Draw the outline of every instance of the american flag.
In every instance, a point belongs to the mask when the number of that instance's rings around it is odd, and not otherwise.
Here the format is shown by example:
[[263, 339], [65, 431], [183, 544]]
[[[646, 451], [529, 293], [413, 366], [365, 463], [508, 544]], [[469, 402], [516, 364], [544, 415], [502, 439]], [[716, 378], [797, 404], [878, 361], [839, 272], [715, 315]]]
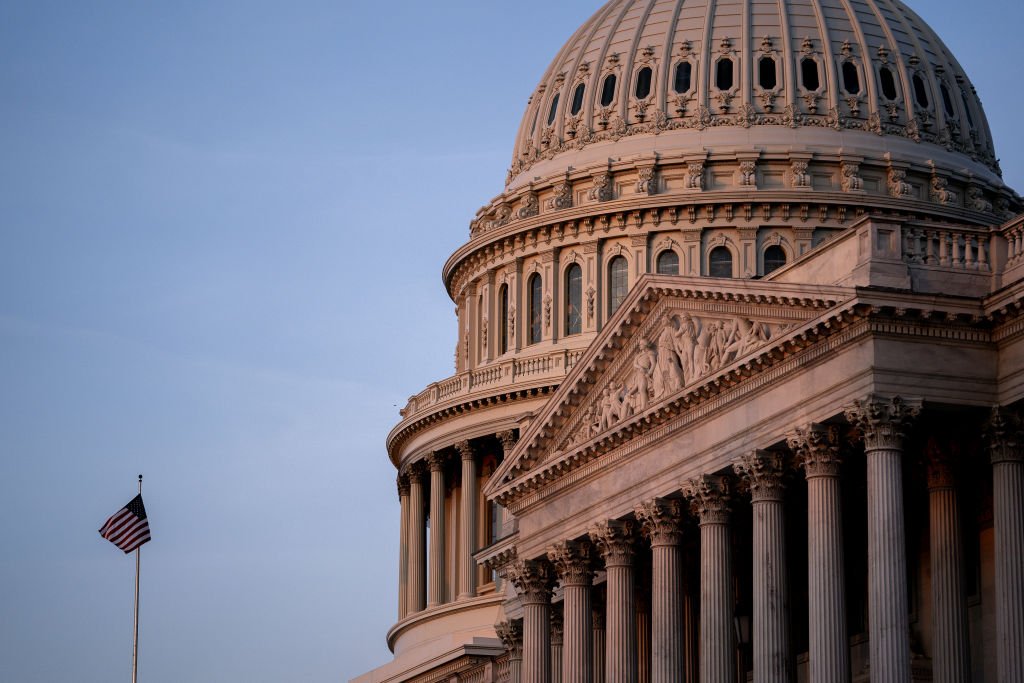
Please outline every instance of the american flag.
[[134, 550], [151, 539], [148, 521], [141, 494], [139, 494], [120, 510], [110, 517], [99, 531], [101, 536], [110, 541], [127, 554]]

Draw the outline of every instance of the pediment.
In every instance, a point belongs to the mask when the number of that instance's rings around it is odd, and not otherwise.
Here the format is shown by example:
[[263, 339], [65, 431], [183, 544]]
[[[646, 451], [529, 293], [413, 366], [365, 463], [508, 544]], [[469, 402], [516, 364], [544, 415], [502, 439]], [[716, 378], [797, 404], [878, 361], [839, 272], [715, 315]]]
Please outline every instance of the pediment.
[[731, 384], [770, 365], [777, 347], [806, 326], [854, 297], [853, 289], [743, 280], [711, 280], [707, 278], [644, 275], [528, 428], [484, 492], [507, 504], [530, 481], [531, 490], [567, 473], [599, 451], [601, 446], [626, 432], [629, 438], [637, 437], [670, 412], [708, 392], [718, 390], [724, 377]]

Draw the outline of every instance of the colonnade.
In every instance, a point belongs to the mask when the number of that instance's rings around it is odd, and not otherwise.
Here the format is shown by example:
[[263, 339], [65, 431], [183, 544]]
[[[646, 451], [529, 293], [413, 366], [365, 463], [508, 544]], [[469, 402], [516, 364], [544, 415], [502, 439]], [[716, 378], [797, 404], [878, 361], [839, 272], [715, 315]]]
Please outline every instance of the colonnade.
[[[845, 452], [840, 430], [851, 430], [862, 442], [866, 462], [867, 598], [870, 681], [908, 683], [912, 680], [903, 476], [905, 438], [922, 402], [870, 396], [844, 409], [845, 423], [804, 425], [787, 436], [788, 450], [756, 450], [743, 455], [727, 469], [689, 479], [663, 496], [640, 502], [629, 517], [597, 521], [584, 536], [556, 542], [540, 557], [518, 558], [503, 569], [523, 604], [522, 620], [499, 623], [498, 632], [515, 661], [509, 683], [735, 683], [747, 668], [738, 664], [733, 559], [734, 502], [748, 496], [752, 518], [750, 539], [752, 564], [750, 662], [755, 683], [791, 683], [796, 680], [787, 579], [787, 557], [784, 504], [790, 462], [796, 463], [807, 482], [807, 680], [813, 683], [841, 683], [851, 680], [840, 471]], [[997, 673], [999, 683], [1024, 683], [1024, 431], [1019, 417], [997, 409], [986, 427], [986, 442], [992, 465]], [[932, 681], [950, 683], [970, 680], [970, 654], [962, 576], [963, 547], [950, 449], [933, 441], [926, 451], [931, 585]], [[651, 563], [649, 633], [637, 616], [638, 555], [646, 542]], [[684, 544], [693, 521], [699, 529], [699, 569], [686, 566]], [[552, 637], [552, 600], [561, 586], [558, 647]], [[603, 566], [605, 609], [595, 608], [595, 574]], [[699, 570], [699, 591], [688, 590], [687, 572]]]

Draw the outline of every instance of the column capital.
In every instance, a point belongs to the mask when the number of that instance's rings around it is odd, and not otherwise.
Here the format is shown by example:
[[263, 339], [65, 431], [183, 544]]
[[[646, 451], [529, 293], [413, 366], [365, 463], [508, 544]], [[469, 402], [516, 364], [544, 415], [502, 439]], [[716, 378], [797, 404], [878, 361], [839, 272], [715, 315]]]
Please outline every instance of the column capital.
[[606, 520], [591, 527], [588, 533], [605, 562], [606, 567], [615, 566], [631, 566], [635, 553], [635, 525], [632, 521], [624, 520]]
[[992, 411], [984, 429], [985, 440], [988, 447], [991, 463], [996, 464], [1011, 462], [1016, 463], [1024, 462], [1024, 422], [1019, 414], [996, 405]]
[[821, 476], [838, 477], [841, 469], [839, 426], [811, 423], [786, 435], [788, 447], [793, 450], [808, 479]]
[[499, 439], [502, 445], [503, 450], [503, 454], [506, 458], [511, 452], [518, 440], [518, 437], [515, 430], [507, 430], [496, 433], [496, 435]]
[[515, 587], [522, 603], [527, 604], [549, 604], [556, 579], [552, 566], [545, 560], [529, 560], [519, 559], [512, 562], [507, 569], [508, 578]]
[[859, 429], [863, 435], [866, 450], [887, 449], [902, 449], [904, 437], [911, 423], [920, 413], [922, 406], [922, 399], [904, 399], [898, 396], [887, 398], [875, 395], [870, 395], [844, 408], [844, 413], [848, 421]]
[[700, 526], [711, 524], [727, 524], [731, 512], [728, 480], [721, 476], [709, 475], [705, 474], [682, 483], [682, 494], [690, 500], [692, 513], [698, 517]]
[[396, 483], [398, 494], [400, 498], [409, 495], [411, 487], [411, 485], [408, 474], [401, 473], [396, 476]]
[[594, 572], [593, 568], [595, 556], [593, 545], [586, 541], [564, 541], [552, 545], [547, 551], [547, 557], [554, 567], [562, 586], [591, 586]]
[[775, 501], [782, 501], [785, 488], [784, 477], [785, 473], [783, 456], [779, 453], [765, 450], [755, 450], [741, 457], [740, 461], [733, 465], [734, 471], [740, 478], [744, 486], [750, 493], [752, 502]]
[[456, 443], [455, 447], [460, 455], [462, 461], [474, 460], [474, 450], [469, 440], [463, 440]]
[[927, 490], [953, 489], [955, 484], [954, 462], [959, 449], [957, 444], [949, 444], [944, 448], [933, 438], [929, 438], [925, 447], [925, 463], [927, 470]]
[[511, 660], [522, 660], [523, 634], [522, 620], [508, 620], [499, 622], [494, 625], [496, 633], [508, 652]]
[[634, 509], [635, 515], [641, 525], [641, 531], [644, 537], [648, 538], [652, 547], [663, 546], [676, 546], [682, 543], [682, 502], [675, 499], [656, 498], [637, 504]]
[[442, 471], [448, 459], [447, 454], [441, 451], [431, 451], [426, 457], [426, 459], [430, 472], [435, 472]]
[[409, 464], [409, 465], [406, 469], [406, 475], [411, 483], [415, 481], [420, 481], [426, 472], [427, 469], [425, 460], [421, 459]]

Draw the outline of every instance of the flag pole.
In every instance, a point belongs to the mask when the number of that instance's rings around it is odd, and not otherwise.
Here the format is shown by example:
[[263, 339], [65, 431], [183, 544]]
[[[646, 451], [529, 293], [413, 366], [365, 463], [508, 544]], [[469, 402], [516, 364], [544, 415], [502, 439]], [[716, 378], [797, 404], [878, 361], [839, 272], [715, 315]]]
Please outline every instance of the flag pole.
[[[136, 559], [135, 585], [134, 602], [134, 631], [133, 646], [132, 669], [132, 683], [137, 683], [138, 645], [139, 617], [139, 589], [140, 567], [140, 555], [141, 545], [135, 549]], [[140, 473], [138, 476], [138, 485], [139, 495], [141, 495], [142, 489], [142, 481], [143, 477]]]

